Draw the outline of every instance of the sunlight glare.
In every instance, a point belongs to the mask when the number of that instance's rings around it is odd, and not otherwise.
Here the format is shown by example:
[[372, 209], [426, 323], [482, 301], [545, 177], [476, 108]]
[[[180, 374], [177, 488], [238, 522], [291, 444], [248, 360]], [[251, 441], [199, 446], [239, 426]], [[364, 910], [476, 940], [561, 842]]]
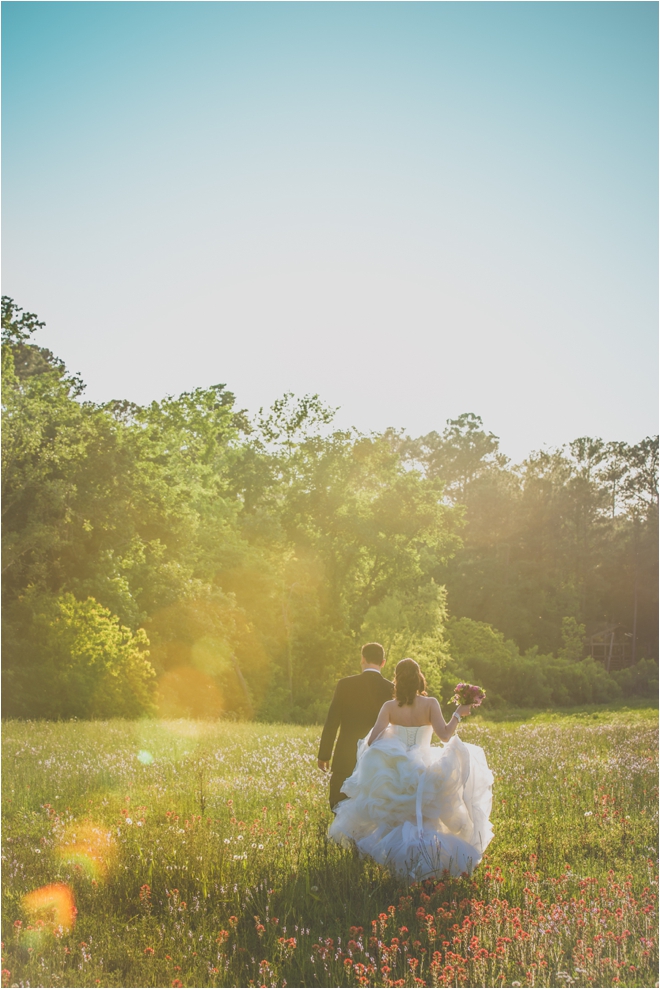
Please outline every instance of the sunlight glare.
[[78, 867], [90, 878], [98, 881], [106, 879], [115, 861], [117, 852], [115, 840], [107, 829], [92, 822], [80, 822], [70, 827], [63, 842], [58, 848], [56, 853], [61, 861]]
[[74, 926], [77, 912], [73, 892], [68, 885], [61, 883], [54, 883], [39, 888], [28, 894], [22, 898], [22, 907], [40, 927], [57, 932], [69, 932]]

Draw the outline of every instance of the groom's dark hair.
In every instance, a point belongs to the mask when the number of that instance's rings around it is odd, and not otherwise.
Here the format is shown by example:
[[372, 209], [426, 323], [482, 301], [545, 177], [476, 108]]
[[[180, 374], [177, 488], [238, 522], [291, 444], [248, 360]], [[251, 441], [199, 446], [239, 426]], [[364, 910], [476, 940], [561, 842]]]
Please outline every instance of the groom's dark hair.
[[362, 648], [361, 653], [362, 656], [367, 663], [380, 666], [384, 663], [385, 657], [385, 652], [383, 647], [381, 644], [373, 642], [365, 644]]

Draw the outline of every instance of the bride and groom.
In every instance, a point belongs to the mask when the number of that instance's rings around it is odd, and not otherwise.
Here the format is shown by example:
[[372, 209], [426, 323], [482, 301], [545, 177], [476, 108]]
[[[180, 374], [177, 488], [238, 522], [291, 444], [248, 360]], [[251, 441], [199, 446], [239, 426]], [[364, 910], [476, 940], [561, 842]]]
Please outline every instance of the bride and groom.
[[[361, 854], [369, 856], [398, 875], [414, 881], [439, 876], [446, 871], [454, 875], [473, 871], [494, 834], [490, 822], [493, 777], [481, 747], [462, 742], [455, 732], [459, 723], [471, 710], [471, 705], [460, 705], [446, 723], [437, 700], [425, 695], [426, 682], [416, 661], [404, 658], [396, 667], [394, 683], [381, 676], [386, 656], [380, 643], [369, 643], [361, 649], [361, 674], [338, 681], [320, 741], [318, 767], [327, 772], [334, 747], [329, 801], [335, 817], [328, 834], [338, 843], [355, 845]], [[434, 732], [445, 744], [442, 748], [430, 745]]]

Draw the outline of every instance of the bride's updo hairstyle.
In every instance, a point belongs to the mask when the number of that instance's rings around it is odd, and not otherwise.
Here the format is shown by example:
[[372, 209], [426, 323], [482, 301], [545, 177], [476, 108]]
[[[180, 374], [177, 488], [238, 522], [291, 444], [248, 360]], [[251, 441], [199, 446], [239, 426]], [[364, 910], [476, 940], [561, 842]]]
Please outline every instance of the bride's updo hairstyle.
[[412, 705], [418, 693], [426, 696], [426, 682], [418, 664], [412, 659], [408, 658], [400, 661], [396, 666], [394, 682], [395, 690], [395, 697], [399, 706]]

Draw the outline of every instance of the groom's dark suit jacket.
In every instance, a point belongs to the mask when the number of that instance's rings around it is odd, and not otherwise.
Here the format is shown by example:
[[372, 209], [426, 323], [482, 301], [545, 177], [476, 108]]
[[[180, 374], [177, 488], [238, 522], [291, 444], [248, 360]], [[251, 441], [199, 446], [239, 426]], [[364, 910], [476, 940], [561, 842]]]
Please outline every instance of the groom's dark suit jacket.
[[367, 670], [358, 675], [345, 678], [338, 682], [321, 737], [318, 759], [322, 761], [330, 761], [338, 729], [339, 734], [332, 762], [332, 773], [330, 785], [330, 808], [345, 796], [341, 793], [342, 784], [355, 768], [357, 744], [372, 728], [383, 704], [394, 696], [394, 685], [377, 671]]

